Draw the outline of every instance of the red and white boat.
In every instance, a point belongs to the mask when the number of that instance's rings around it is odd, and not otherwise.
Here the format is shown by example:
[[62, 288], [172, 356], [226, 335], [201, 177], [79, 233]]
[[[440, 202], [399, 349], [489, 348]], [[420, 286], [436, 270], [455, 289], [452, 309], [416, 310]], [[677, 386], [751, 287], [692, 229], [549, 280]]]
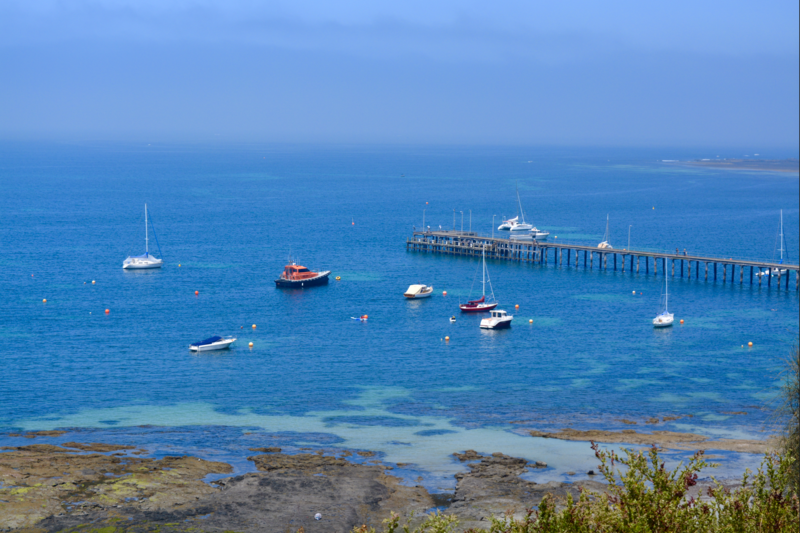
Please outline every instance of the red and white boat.
[[[490, 280], [489, 281], [485, 261], [485, 250], [482, 254], [482, 298], [475, 300], [471, 300], [464, 304], [460, 304], [459, 307], [462, 312], [480, 312], [489, 311], [497, 307], [500, 303], [495, 300], [493, 293]], [[491, 294], [490, 301], [487, 301], [486, 296], [485, 287], [488, 280]]]

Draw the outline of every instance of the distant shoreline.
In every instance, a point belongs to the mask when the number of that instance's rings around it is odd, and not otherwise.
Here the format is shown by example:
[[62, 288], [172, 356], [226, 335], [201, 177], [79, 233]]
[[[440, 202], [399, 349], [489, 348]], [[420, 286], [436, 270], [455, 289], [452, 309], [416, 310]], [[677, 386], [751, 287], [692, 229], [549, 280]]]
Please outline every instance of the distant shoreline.
[[791, 172], [795, 173], [800, 172], [800, 160], [796, 159], [770, 160], [730, 159], [716, 160], [694, 160], [690, 161], [664, 160], [660, 162], [675, 165], [736, 170], [764, 171], [775, 172]]

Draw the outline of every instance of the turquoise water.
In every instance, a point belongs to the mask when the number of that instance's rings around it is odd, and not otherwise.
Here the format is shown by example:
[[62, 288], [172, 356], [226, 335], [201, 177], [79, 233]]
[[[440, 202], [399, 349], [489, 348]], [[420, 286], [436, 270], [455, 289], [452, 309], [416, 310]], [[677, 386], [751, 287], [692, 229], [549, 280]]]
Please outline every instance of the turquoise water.
[[[454, 325], [448, 319], [471, 292], [477, 260], [405, 252], [413, 226], [441, 226], [463, 225], [485, 233], [516, 212], [516, 183], [529, 221], [561, 240], [593, 245], [601, 240], [609, 213], [613, 246], [627, 248], [629, 224], [632, 247], [744, 258], [772, 259], [781, 208], [792, 261], [798, 261], [798, 174], [741, 172], [666, 166], [656, 160], [739, 155], [738, 151], [529, 149], [525, 148], [408, 148], [7, 144], [0, 146], [0, 191], [2, 195], [0, 331], [5, 340], [0, 351], [0, 431], [70, 428], [94, 440], [135, 440], [156, 449], [178, 448], [212, 456], [252, 443], [283, 442], [285, 447], [315, 445], [377, 450], [389, 461], [415, 463], [417, 471], [442, 479], [455, 469], [448, 454], [465, 448], [513, 453], [549, 462], [552, 477], [574, 468], [585, 443], [550, 442], [525, 436], [524, 428], [629, 428], [620, 419], [637, 421], [639, 431], [652, 429], [643, 422], [653, 416], [684, 415], [656, 428], [698, 432], [716, 437], [763, 437], [778, 382], [780, 360], [798, 335], [798, 293], [790, 290], [732, 284], [677, 278], [670, 284], [671, 310], [686, 323], [668, 330], [652, 329], [664, 277], [606, 271], [488, 261], [495, 296], [516, 318], [509, 332], [479, 331], [479, 317], [459, 315]], [[342, 278], [323, 287], [297, 291], [277, 290], [273, 282], [290, 254], [311, 269], [329, 269]], [[143, 203], [148, 203], [166, 265], [162, 270], [136, 273], [120, 269], [125, 257], [144, 252]], [[197, 356], [188, 352], [188, 343], [216, 334], [239, 336], [231, 351]], [[434, 285], [436, 294], [425, 301], [405, 301], [404, 288], [418, 282]], [[749, 459], [731, 455], [728, 464], [738, 467]], [[367, 323], [351, 321], [350, 316], [370, 315]], [[0, 445], [18, 440], [0, 435]]]

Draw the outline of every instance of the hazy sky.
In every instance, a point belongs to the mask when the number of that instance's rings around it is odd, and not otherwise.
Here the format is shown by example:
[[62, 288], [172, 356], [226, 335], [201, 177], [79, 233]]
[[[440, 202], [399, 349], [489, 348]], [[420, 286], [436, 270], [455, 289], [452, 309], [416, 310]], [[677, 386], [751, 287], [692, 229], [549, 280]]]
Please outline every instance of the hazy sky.
[[800, 139], [800, 61], [798, 0], [763, 2], [673, 0], [669, 2], [615, 1], [451, 1], [303, 0], [281, 1], [221, 0], [4, 0], [0, 1], [0, 139], [232, 140], [241, 141], [716, 146], [796, 147]]

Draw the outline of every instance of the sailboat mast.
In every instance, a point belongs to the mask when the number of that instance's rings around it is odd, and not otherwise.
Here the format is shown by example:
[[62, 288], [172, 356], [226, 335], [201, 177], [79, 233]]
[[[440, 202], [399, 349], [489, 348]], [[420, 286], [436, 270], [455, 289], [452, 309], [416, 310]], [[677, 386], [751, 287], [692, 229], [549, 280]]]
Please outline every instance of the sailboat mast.
[[524, 213], [521, 204], [521, 202], [518, 190], [518, 184], [516, 187], [516, 191], [518, 198], [518, 202], [521, 218], [522, 216], [522, 221], [524, 225], [525, 222]]
[[486, 248], [482, 249], [482, 294], [485, 298], [485, 274], [486, 270], [485, 265], [485, 249]]
[[146, 237], [146, 255], [150, 254], [149, 253], [148, 241], [149, 239], [148, 233], [147, 212], [147, 204], [145, 204], [145, 217]]
[[669, 313], [668, 312], [668, 277], [665, 271], [665, 312]]
[[782, 208], [780, 211], [780, 263], [782, 264], [784, 248], [784, 238], [783, 231], [782, 212]]

